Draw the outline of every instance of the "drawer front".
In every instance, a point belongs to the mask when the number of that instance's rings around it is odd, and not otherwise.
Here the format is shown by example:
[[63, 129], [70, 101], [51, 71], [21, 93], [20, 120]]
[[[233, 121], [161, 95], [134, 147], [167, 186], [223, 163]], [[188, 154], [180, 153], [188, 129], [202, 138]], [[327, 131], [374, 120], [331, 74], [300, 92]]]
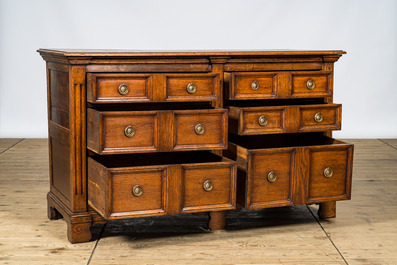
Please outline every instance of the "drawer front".
[[108, 168], [92, 158], [88, 158], [87, 169], [88, 185], [88, 203], [92, 207], [106, 219], [116, 219], [134, 217], [161, 215], [166, 213], [165, 209], [167, 204], [167, 184], [166, 167], [162, 166], [134, 167], [126, 168], [122, 167], [112, 168]]
[[218, 98], [220, 87], [220, 79], [218, 74], [174, 74], [172, 75], [165, 75], [166, 81], [166, 94], [167, 92], [166, 101], [199, 101], [214, 100]]
[[227, 109], [206, 109], [190, 110], [168, 111], [163, 110], [157, 111], [99, 111], [89, 108], [87, 111], [87, 146], [90, 150], [100, 154], [109, 154], [143, 152], [160, 152], [190, 150], [200, 150], [225, 149], [227, 141]]
[[247, 176], [246, 208], [251, 209], [264, 208], [278, 206], [292, 205], [292, 158], [294, 149], [280, 149], [273, 151], [264, 151], [252, 154]]
[[131, 150], [145, 150], [143, 149], [153, 150], [157, 150], [157, 113], [136, 113], [136, 115], [132, 114], [128, 116], [108, 116], [103, 120], [105, 129], [104, 136], [104, 150], [110, 149]]
[[174, 127], [174, 146], [173, 150], [190, 150], [199, 148], [206, 149], [220, 148], [225, 150], [227, 142], [227, 110], [223, 109], [211, 109], [209, 110], [198, 110], [174, 111], [175, 116]]
[[251, 107], [243, 108], [233, 107], [229, 107], [229, 131], [241, 135], [254, 135], [261, 134], [282, 133], [286, 133], [286, 107]]
[[[294, 204], [307, 204], [350, 199], [351, 193], [353, 146], [324, 136], [306, 134], [302, 136], [297, 134], [293, 137], [280, 137], [276, 135], [255, 137], [257, 142], [247, 142], [247, 137], [239, 137], [233, 138], [225, 155], [236, 160], [239, 167], [243, 172], [246, 182], [238, 182], [244, 186], [237, 190], [240, 204], [244, 198], [246, 208], [250, 209], [263, 208]], [[274, 147], [262, 148], [262, 146], [276, 146], [280, 144], [294, 147]], [[250, 148], [243, 147], [250, 146]]]
[[292, 73], [291, 80], [292, 78], [292, 83], [291, 98], [307, 98], [324, 97], [331, 96], [333, 92], [332, 78], [332, 73], [315, 73], [306, 72], [302, 73]]
[[88, 191], [88, 201], [91, 206], [106, 219], [116, 219], [147, 216], [153, 216], [167, 214], [177, 214], [183, 212], [193, 212], [227, 210], [235, 209], [236, 201], [235, 194], [236, 184], [236, 162], [209, 152], [200, 151], [197, 152], [141, 154], [89, 157], [87, 165]]
[[118, 112], [101, 112], [91, 109], [87, 109], [87, 147], [91, 150], [99, 154], [112, 153], [128, 153], [133, 152], [156, 151], [158, 150], [158, 125], [159, 119], [157, 111]]
[[279, 134], [284, 133], [311, 132], [333, 130], [341, 130], [341, 104], [319, 104], [317, 105], [278, 106], [272, 107], [239, 107], [229, 106], [229, 131], [241, 135]]
[[[228, 97], [231, 100], [256, 99], [291, 98], [319, 98], [332, 96], [333, 92], [333, 76], [332, 72], [326, 71], [307, 72], [303, 71], [301, 72], [280, 72], [276, 73], [268, 72], [254, 72], [230, 73]], [[228, 83], [228, 74], [226, 74], [226, 83]]]
[[101, 103], [124, 102], [142, 102], [149, 101], [149, 92], [151, 87], [152, 75], [148, 74], [87, 74], [87, 101], [91, 103]]
[[231, 73], [230, 92], [230, 99], [261, 99], [276, 98], [277, 78], [277, 73]]
[[299, 131], [312, 131], [335, 130], [341, 130], [341, 104], [328, 104], [326, 105], [304, 106], [300, 106], [300, 126]]
[[236, 167], [229, 164], [221, 166], [213, 165], [204, 165], [182, 166], [182, 179], [184, 195], [182, 210], [182, 212], [190, 212], [213, 211], [231, 209], [235, 208], [235, 175]]
[[242, 124], [240, 125], [243, 129], [242, 134], [259, 134], [264, 132], [269, 133], [285, 133], [285, 128], [284, 115], [285, 109], [274, 108], [272, 109], [267, 109], [262, 111], [254, 110], [250, 111], [250, 110], [243, 112], [242, 120]]
[[310, 157], [309, 185], [308, 196], [308, 203], [314, 203], [327, 200], [332, 200], [349, 199], [351, 194], [351, 177], [352, 149], [351, 147], [341, 148], [333, 148], [330, 147], [326, 148], [311, 148]]
[[136, 215], [140, 216], [153, 214], [158, 215], [165, 213], [166, 194], [165, 175], [164, 170], [152, 169], [147, 170], [142, 170], [135, 172], [116, 173], [112, 175], [111, 182], [112, 180], [111, 203], [111, 213], [108, 217], [122, 217], [126, 215], [132, 216]]

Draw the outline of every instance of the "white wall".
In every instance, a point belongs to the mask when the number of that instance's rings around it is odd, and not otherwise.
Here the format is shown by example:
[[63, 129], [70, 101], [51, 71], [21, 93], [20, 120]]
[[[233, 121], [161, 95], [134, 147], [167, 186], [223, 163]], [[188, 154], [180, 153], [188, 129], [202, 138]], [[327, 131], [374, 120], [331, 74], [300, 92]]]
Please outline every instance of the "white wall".
[[335, 64], [335, 102], [343, 104], [343, 131], [334, 133], [337, 138], [380, 138], [397, 137], [397, 85], [394, 81], [397, 75], [397, 0], [329, 0], [325, 1], [313, 0], [273, 0], [269, 1], [249, 0], [240, 1], [234, 0], [167, 1], [73, 0], [0, 0], [0, 137], [47, 137], [45, 63], [35, 50], [39, 48], [93, 48], [152, 49], [309, 49], [342, 49], [349, 52]]

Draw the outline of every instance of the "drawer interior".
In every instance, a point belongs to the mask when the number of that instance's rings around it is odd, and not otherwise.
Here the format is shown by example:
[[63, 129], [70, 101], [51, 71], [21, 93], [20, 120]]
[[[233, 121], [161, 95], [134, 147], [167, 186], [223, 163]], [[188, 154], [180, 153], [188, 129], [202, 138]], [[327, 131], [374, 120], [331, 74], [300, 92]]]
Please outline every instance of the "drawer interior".
[[242, 136], [232, 135], [234, 134], [229, 134], [229, 142], [230, 142], [243, 147], [247, 149], [266, 149], [271, 148], [294, 147], [315, 146], [328, 145], [345, 144], [344, 142], [325, 136], [321, 133], [301, 133], [297, 134], [292, 134], [284, 135], [286, 134], [268, 135]]
[[194, 152], [176, 152], [154, 153], [131, 154], [129, 155], [114, 155], [100, 156], [98, 155], [91, 157], [101, 164], [107, 168], [119, 168], [141, 166], [171, 165], [178, 164], [202, 163], [221, 162], [227, 161], [230, 162], [230, 160], [215, 154], [209, 151], [198, 151]]

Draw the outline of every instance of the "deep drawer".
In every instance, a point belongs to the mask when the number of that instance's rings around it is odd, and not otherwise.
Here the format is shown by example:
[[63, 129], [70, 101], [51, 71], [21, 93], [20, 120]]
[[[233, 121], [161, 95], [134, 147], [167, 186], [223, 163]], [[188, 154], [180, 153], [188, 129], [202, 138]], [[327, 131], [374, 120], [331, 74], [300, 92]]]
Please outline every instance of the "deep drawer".
[[104, 156], [100, 156], [93, 158], [88, 158], [88, 203], [106, 219], [113, 219], [171, 214], [194, 212], [226, 210], [235, 209], [235, 197], [236, 163], [228, 159], [209, 152], [198, 152], [168, 153]]
[[89, 108], [87, 110], [87, 147], [94, 152], [100, 154], [132, 153], [137, 152], [162, 152], [171, 151], [225, 149], [227, 141], [227, 110], [219, 108], [207, 109], [169, 110], [125, 111], [101, 111]]
[[228, 151], [224, 154], [230, 158], [235, 159], [242, 174], [239, 174], [237, 193], [238, 202], [249, 209], [263, 208], [299, 204], [307, 204], [330, 201], [350, 199], [351, 189], [353, 146], [349, 144], [318, 134], [293, 134], [289, 135], [252, 136], [248, 137], [230, 137]]
[[341, 130], [341, 104], [314, 104], [312, 105], [300, 105], [278, 106], [252, 107], [245, 107], [229, 106], [229, 132], [241, 135], [250, 135], [267, 134], [284, 133], [311, 132], [333, 130]]

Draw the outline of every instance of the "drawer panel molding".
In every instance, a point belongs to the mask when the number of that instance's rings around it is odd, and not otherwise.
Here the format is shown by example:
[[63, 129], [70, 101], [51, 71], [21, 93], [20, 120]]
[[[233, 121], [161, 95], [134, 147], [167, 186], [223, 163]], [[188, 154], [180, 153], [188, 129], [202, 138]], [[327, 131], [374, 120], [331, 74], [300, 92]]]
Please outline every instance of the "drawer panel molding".
[[218, 73], [163, 74], [157, 73], [94, 73], [87, 73], [87, 101], [94, 104], [111, 103], [155, 102], [208, 101], [218, 100], [220, 97], [222, 82]]
[[236, 162], [208, 152], [190, 153], [184, 154], [157, 154], [151, 157], [134, 155], [124, 156], [125, 161], [121, 161], [124, 157], [116, 156], [120, 161], [114, 160], [108, 161], [101, 158], [88, 158], [88, 203], [107, 220], [136, 217], [152, 216], [181, 213], [214, 211], [235, 209], [236, 203], [235, 193], [236, 185]]
[[218, 108], [212, 109], [182, 110], [131, 111], [100, 111], [89, 108], [87, 110], [87, 148], [98, 154], [109, 154], [143, 152], [162, 152], [173, 151], [196, 150], [227, 149], [227, 110]]
[[319, 104], [317, 105], [304, 105], [251, 107], [241, 107], [229, 106], [229, 132], [241, 135], [281, 134], [282, 133], [313, 132], [335, 130], [341, 130], [341, 104]]
[[265, 99], [270, 99], [305, 98], [327, 98], [333, 95], [333, 71], [314, 71], [308, 72], [302, 71], [300, 72], [233, 72], [225, 74], [225, 91], [226, 97], [230, 100], [242, 100]]
[[[264, 208], [297, 204], [309, 204], [327, 201], [345, 200], [350, 199], [351, 191], [353, 146], [337, 140], [323, 136], [315, 135], [298, 136], [294, 134], [288, 139], [283, 135], [279, 137], [258, 137], [254, 140], [238, 137], [231, 140], [226, 156], [237, 161], [239, 168], [244, 174], [239, 176], [238, 183], [243, 183], [247, 187], [238, 189], [240, 203], [248, 209]], [[283, 142], [280, 147], [276, 147], [278, 142]], [[282, 147], [288, 144], [292, 147]]]

